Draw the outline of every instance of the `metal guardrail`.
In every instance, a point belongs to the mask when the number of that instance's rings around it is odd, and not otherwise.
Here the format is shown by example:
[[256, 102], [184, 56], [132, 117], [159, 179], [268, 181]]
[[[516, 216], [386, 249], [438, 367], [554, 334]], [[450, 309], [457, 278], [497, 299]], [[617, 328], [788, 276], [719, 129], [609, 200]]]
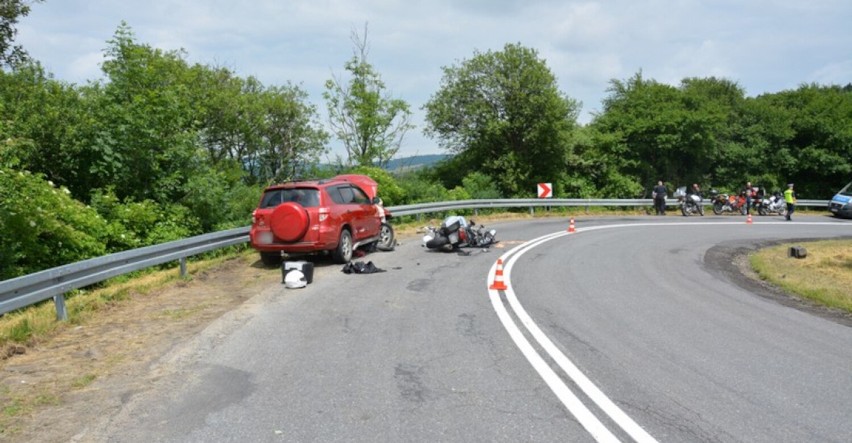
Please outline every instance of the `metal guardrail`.
[[232, 245], [248, 242], [248, 227], [244, 227], [202, 235], [181, 240], [125, 251], [61, 266], [0, 282], [0, 315], [8, 312], [53, 298], [59, 319], [66, 320], [64, 293], [100, 282], [113, 277], [172, 261], [179, 260], [181, 265], [181, 275], [185, 274], [185, 259], [190, 256]]
[[[125, 251], [61, 266], [0, 282], [0, 315], [53, 298], [59, 320], [67, 320], [64, 293], [84, 287], [121, 275], [176, 260], [180, 261], [181, 275], [185, 274], [185, 259], [190, 256], [229, 246], [248, 242], [249, 226], [192, 237], [181, 240]], [[651, 199], [493, 199], [489, 200], [467, 200], [395, 206], [388, 208], [394, 216], [401, 216], [448, 212], [453, 210], [496, 208], [529, 207], [532, 213], [534, 207], [653, 207]], [[828, 208], [828, 200], [799, 200], [796, 206]], [[677, 201], [669, 198], [666, 205], [675, 206]]]
[[[527, 207], [531, 208], [540, 207], [634, 207], [653, 207], [653, 200], [649, 199], [549, 199], [503, 199], [481, 200], [466, 200], [418, 204], [397, 206], [388, 208], [394, 216], [416, 215], [433, 212], [444, 212], [463, 209], [506, 208], [517, 207]], [[797, 206], [804, 207], [818, 207], [827, 208], [829, 202], [825, 200], [798, 200]], [[667, 206], [675, 206], [679, 204], [676, 199], [666, 199]], [[704, 206], [710, 206], [710, 200], [706, 198], [703, 202]]]

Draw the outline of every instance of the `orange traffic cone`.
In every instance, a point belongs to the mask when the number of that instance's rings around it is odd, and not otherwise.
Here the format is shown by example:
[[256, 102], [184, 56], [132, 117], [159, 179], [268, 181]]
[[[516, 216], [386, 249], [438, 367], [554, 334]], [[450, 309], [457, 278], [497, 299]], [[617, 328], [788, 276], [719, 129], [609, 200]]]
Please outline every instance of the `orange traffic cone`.
[[508, 288], [503, 280], [503, 270], [502, 259], [498, 258], [494, 281], [490, 286], [489, 289], [496, 290], [507, 290]]
[[746, 224], [751, 224], [753, 223], [752, 219], [752, 215], [749, 213], [747, 216]]
[[569, 227], [567, 231], [567, 232], [572, 233], [576, 232], [575, 229], [574, 217], [570, 219]]

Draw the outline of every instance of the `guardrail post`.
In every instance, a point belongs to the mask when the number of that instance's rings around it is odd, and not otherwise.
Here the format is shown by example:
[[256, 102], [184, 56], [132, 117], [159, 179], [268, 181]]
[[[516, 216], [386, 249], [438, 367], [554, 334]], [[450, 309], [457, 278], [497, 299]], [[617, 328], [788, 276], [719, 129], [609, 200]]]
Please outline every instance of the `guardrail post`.
[[56, 310], [57, 314], [57, 321], [66, 321], [68, 320], [64, 294], [60, 294], [53, 297]]
[[187, 273], [186, 258], [187, 257], [182, 257], [179, 259], [180, 269], [180, 277], [185, 277]]

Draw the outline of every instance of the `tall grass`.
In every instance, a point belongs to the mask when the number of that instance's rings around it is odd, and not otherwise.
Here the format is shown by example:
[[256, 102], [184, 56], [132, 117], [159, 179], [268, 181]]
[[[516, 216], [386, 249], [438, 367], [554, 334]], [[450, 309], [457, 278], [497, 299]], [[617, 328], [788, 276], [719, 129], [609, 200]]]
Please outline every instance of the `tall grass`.
[[852, 313], [852, 240], [828, 240], [797, 244], [806, 248], [807, 256], [802, 259], [788, 257], [788, 251], [793, 244], [784, 244], [764, 249], [754, 253], [749, 258], [752, 266], [761, 278], [785, 290], [829, 307]]

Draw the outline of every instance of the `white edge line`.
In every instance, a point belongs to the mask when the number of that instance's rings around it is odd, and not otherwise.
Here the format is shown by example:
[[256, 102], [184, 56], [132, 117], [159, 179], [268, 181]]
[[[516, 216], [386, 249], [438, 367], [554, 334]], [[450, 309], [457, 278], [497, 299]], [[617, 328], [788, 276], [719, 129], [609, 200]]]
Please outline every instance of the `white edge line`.
[[[499, 291], [489, 289], [490, 298], [495, 311], [512, 339], [523, 354], [556, 396], [568, 410], [592, 436], [597, 442], [619, 442], [618, 438], [592, 413], [549, 366], [535, 350], [511, 318], [500, 299]], [[496, 270], [496, 263], [491, 271]]]
[[[656, 440], [604, 394], [568, 357], [564, 355], [537, 325], [528, 314], [520, 303], [510, 285], [505, 293], [511, 307], [523, 324], [545, 351], [549, 354], [572, 381], [608, 416], [621, 428], [637, 442], [656, 442]], [[545, 242], [571, 234], [567, 233], [547, 236], [536, 239], [524, 245], [516, 254], [512, 255], [504, 269], [507, 283], [514, 262], [525, 253], [535, 247]]]
[[[562, 369], [586, 395], [626, 432], [635, 440], [641, 442], [655, 442], [657, 441], [617, 406], [568, 359], [538, 327], [523, 308], [510, 286], [505, 293], [511, 307], [526, 328]], [[518, 347], [560, 400], [591, 434], [598, 441], [618, 441], [616, 437], [593, 415], [532, 347], [509, 315], [499, 296], [499, 291], [489, 289], [489, 294], [494, 308], [504, 326]], [[831, 222], [741, 222], [697, 222], [641, 223], [606, 225], [576, 229], [575, 233], [611, 228], [645, 226], [743, 225], [760, 224], [837, 225]], [[510, 285], [510, 273], [516, 259], [532, 248], [552, 239], [574, 234], [566, 231], [546, 235], [521, 244], [503, 254], [500, 259], [506, 261], [505, 272], [505, 284]], [[496, 262], [489, 272], [489, 281], [493, 281], [496, 270]]]

